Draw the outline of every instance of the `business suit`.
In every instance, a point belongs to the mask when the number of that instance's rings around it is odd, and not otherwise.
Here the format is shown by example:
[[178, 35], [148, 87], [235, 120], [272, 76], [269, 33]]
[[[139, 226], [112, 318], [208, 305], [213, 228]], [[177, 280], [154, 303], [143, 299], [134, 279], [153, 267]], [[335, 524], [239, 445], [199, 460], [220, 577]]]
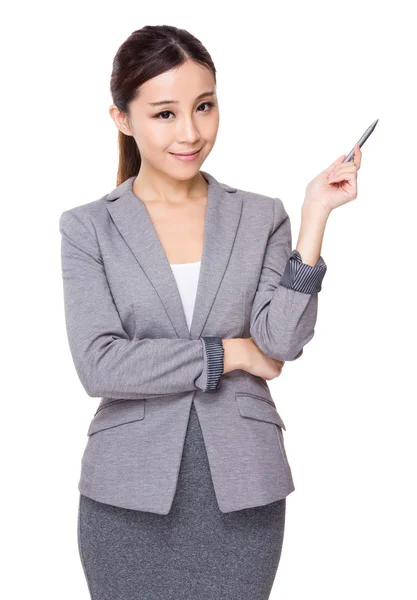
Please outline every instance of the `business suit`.
[[79, 487], [81, 493], [95, 500], [115, 506], [167, 515], [173, 502], [191, 404], [195, 406], [203, 434], [218, 507], [224, 513], [271, 503], [289, 495], [295, 488], [284, 445], [284, 424], [265, 380], [238, 369], [223, 375], [213, 390], [209, 379], [214, 372], [206, 350], [209, 337], [252, 337], [263, 353], [288, 362], [302, 356], [304, 346], [313, 338], [317, 315], [318, 297], [326, 266], [321, 256], [315, 268], [303, 264], [298, 279], [294, 270], [299, 254], [291, 251], [290, 221], [281, 200], [220, 184], [210, 173], [200, 171], [209, 184], [201, 271], [192, 323], [189, 332], [177, 286], [164, 251], [143, 202], [132, 192], [133, 176], [101, 198], [63, 212], [60, 218], [65, 309], [68, 338], [77, 373], [88, 395], [102, 398], [88, 429]]

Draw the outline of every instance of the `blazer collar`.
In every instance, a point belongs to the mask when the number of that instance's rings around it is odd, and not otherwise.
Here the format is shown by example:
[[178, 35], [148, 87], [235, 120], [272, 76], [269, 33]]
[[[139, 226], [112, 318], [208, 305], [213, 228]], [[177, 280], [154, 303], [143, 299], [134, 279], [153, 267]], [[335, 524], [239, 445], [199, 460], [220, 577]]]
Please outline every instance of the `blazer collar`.
[[[156, 291], [179, 338], [198, 339], [201, 335], [227, 266], [238, 227], [242, 209], [242, 198], [236, 193], [237, 189], [217, 181], [210, 173], [199, 170], [208, 183], [208, 197], [205, 218], [204, 241], [200, 272], [191, 327], [189, 331], [178, 286], [164, 250], [151, 220], [145, 204], [133, 191], [133, 183], [137, 176], [132, 176], [114, 189], [106, 197], [108, 210], [118, 230]], [[205, 332], [205, 335], [216, 335], [216, 332]]]

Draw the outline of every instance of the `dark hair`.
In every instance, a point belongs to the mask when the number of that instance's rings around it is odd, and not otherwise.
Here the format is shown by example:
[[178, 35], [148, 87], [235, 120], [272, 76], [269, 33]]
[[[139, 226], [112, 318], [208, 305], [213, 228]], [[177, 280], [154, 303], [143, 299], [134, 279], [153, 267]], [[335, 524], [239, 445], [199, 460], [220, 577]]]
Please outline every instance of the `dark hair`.
[[[180, 65], [190, 59], [209, 69], [212, 73], [216, 83], [216, 70], [210, 55], [200, 41], [186, 30], [167, 25], [147, 25], [131, 34], [119, 48], [113, 60], [110, 88], [113, 102], [117, 107], [129, 117], [129, 103], [139, 95], [139, 87], [148, 80]], [[133, 136], [128, 136], [118, 130], [119, 160], [116, 186], [120, 184], [133, 175], [137, 175], [140, 169], [141, 161], [139, 149]]]

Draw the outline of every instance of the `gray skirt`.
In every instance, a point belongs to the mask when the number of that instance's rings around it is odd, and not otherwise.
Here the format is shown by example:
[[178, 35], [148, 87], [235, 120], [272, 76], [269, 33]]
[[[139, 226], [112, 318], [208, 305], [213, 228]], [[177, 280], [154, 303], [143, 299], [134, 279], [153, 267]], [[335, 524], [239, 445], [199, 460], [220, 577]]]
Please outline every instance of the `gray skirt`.
[[284, 533], [286, 498], [268, 504], [222, 514], [217, 505], [202, 433], [196, 410], [192, 403], [176, 491], [170, 514], [164, 515], [124, 508], [102, 503], [80, 494], [78, 514], [78, 543], [81, 561], [92, 600], [268, 600], [272, 588], [280, 559]]

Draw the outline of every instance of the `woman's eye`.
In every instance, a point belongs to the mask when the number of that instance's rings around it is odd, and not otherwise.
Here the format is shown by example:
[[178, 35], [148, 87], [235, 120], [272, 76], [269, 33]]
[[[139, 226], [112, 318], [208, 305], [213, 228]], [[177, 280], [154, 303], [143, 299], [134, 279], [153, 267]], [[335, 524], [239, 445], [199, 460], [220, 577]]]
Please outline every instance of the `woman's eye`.
[[[154, 118], [158, 118], [162, 117], [162, 120], [170, 120], [163, 117], [162, 116], [162, 115], [173, 114], [172, 111], [165, 110], [157, 114]], [[213, 106], [214, 108], [214, 103], [210, 102], [205, 102], [200, 105], [199, 105], [198, 109], [206, 105], [209, 107], [209, 110], [204, 110], [199, 112], [209, 112], [209, 111]]]

